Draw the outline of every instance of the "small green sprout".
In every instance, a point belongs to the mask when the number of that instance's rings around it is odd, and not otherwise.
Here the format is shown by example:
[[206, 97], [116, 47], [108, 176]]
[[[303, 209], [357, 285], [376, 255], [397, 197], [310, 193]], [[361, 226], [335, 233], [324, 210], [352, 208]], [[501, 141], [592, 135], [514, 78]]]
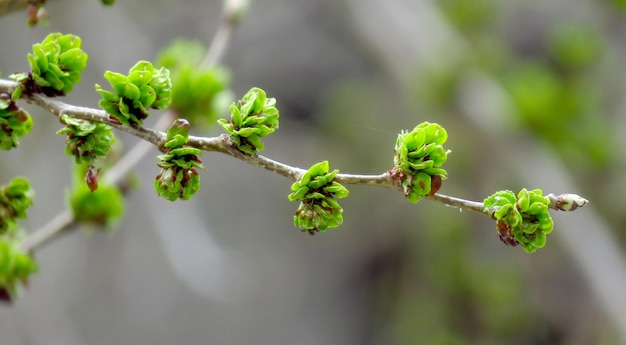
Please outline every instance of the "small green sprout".
[[30, 66], [30, 73], [27, 77], [22, 74], [16, 74], [9, 77], [21, 83], [28, 93], [40, 93], [50, 96], [60, 96], [69, 94], [75, 85], [80, 82], [82, 72], [86, 67], [88, 56], [81, 48], [81, 40], [78, 36], [70, 35], [64, 35], [60, 33], [54, 33], [49, 35], [40, 43], [33, 45], [33, 53], [28, 55], [28, 59]]
[[553, 231], [553, 221], [549, 213], [550, 199], [542, 195], [542, 190], [538, 189], [530, 191], [523, 189], [516, 195], [511, 191], [498, 191], [484, 200], [484, 212], [490, 214], [496, 221], [496, 227], [501, 241], [506, 244], [512, 246], [520, 245], [526, 252], [531, 253], [545, 246], [546, 242], [546, 236]]
[[263, 151], [265, 148], [260, 139], [272, 133], [279, 127], [279, 111], [275, 106], [277, 101], [273, 98], [267, 98], [265, 91], [259, 88], [251, 88], [240, 101], [234, 103], [230, 106], [231, 120], [221, 119], [217, 121], [224, 129], [229, 136], [230, 141], [241, 151], [250, 155], [255, 155], [257, 151]]
[[431, 196], [438, 191], [441, 186], [442, 181], [446, 179], [447, 171], [441, 168], [447, 159], [448, 151], [442, 145], [447, 141], [447, 131], [437, 123], [424, 122], [414, 128], [411, 132], [404, 131], [398, 136], [394, 152], [394, 168], [388, 172], [397, 186], [402, 187], [405, 196], [411, 203], [416, 203], [424, 197]]
[[69, 156], [74, 156], [76, 164], [86, 163], [92, 164], [95, 158], [105, 158], [108, 154], [115, 140], [115, 137], [110, 126], [105, 124], [81, 119], [76, 119], [63, 114], [61, 121], [67, 125], [56, 133], [62, 135], [67, 135], [66, 144], [66, 154]]
[[0, 93], [0, 149], [5, 150], [9, 150], [18, 146], [20, 139], [31, 131], [33, 124], [32, 116], [31, 118], [28, 113], [16, 104], [8, 93]]
[[186, 200], [191, 198], [200, 188], [200, 178], [197, 169], [204, 169], [201, 160], [197, 157], [203, 154], [201, 150], [187, 145], [189, 133], [189, 121], [182, 119], [177, 119], [168, 130], [165, 144], [163, 145], [166, 153], [158, 156], [158, 161], [157, 165], [162, 168], [155, 180], [154, 187], [158, 195], [168, 200], [173, 201], [179, 199]]
[[127, 76], [122, 74], [109, 71], [105, 72], [104, 76], [113, 88], [113, 92], [102, 89], [100, 85], [96, 84], [96, 91], [100, 93], [102, 98], [99, 102], [100, 107], [104, 109], [109, 115], [116, 119], [119, 123], [130, 126], [134, 126], [141, 125], [145, 119], [149, 116], [149, 109], [165, 109], [171, 104], [172, 98], [172, 87], [168, 69], [163, 68], [155, 69], [151, 63], [147, 61], [139, 61], [136, 65], [131, 68]]
[[338, 228], [343, 222], [343, 210], [336, 199], [346, 198], [349, 194], [348, 189], [338, 182], [334, 180], [339, 171], [335, 170], [329, 173], [329, 164], [327, 160], [314, 165], [297, 181], [292, 184], [291, 189], [293, 192], [287, 197], [291, 201], [295, 201], [300, 200], [300, 204], [294, 216], [294, 225], [303, 231], [313, 235], [317, 232], [323, 232], [330, 228]]

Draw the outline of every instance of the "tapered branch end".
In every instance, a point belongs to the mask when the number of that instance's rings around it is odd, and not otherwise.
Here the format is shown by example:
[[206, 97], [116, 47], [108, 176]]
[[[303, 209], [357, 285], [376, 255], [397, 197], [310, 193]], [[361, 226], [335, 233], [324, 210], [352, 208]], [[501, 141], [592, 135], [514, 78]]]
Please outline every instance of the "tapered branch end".
[[557, 210], [566, 211], [573, 211], [577, 209], [586, 205], [590, 201], [576, 194], [563, 194], [556, 196], [554, 194], [550, 194], [547, 196], [550, 200], [550, 208]]
[[247, 12], [249, 8], [250, 4], [250, 0], [225, 0], [224, 3], [224, 11], [223, 9], [224, 16], [228, 22], [236, 24], [240, 22]]

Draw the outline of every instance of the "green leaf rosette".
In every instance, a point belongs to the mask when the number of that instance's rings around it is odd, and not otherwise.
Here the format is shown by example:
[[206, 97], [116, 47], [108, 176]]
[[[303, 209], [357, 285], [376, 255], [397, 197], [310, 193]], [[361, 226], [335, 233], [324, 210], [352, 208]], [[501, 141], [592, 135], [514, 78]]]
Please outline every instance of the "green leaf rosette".
[[346, 198], [349, 194], [348, 189], [338, 182], [333, 180], [339, 171], [335, 170], [329, 173], [329, 164], [327, 160], [313, 165], [299, 180], [292, 184], [291, 189], [293, 192], [287, 197], [291, 201], [295, 201], [299, 200], [300, 204], [294, 216], [294, 225], [303, 231], [313, 235], [317, 232], [323, 232], [331, 228], [338, 228], [343, 222], [343, 210], [336, 199]]
[[38, 266], [36, 261], [29, 255], [20, 248], [19, 241], [5, 237], [0, 237], [0, 300], [7, 302], [13, 301], [17, 296], [19, 285], [21, 283], [25, 285], [29, 276], [37, 271]]
[[86, 163], [92, 164], [94, 159], [99, 158], [105, 158], [108, 154], [115, 140], [115, 137], [110, 126], [105, 124], [81, 119], [76, 119], [63, 114], [61, 121], [67, 125], [56, 133], [62, 135], [67, 135], [66, 144], [66, 154], [69, 156], [74, 156], [76, 164]]
[[388, 172], [396, 185], [402, 188], [405, 196], [411, 203], [416, 203], [424, 197], [433, 195], [440, 188], [442, 180], [446, 179], [447, 171], [441, 168], [447, 159], [448, 151], [442, 145], [447, 141], [447, 131], [437, 123], [424, 122], [416, 127], [410, 132], [404, 131], [398, 136], [394, 152], [394, 168]]
[[0, 149], [5, 150], [9, 150], [18, 146], [20, 139], [31, 131], [33, 125], [33, 121], [31, 116], [14, 102], [8, 93], [0, 93]]
[[31, 189], [29, 181], [25, 178], [21, 177], [16, 177], [7, 184], [0, 187], [0, 236], [4, 235], [17, 229], [16, 226], [16, 219], [25, 219], [27, 216], [26, 210], [33, 204], [34, 196], [34, 191]]
[[127, 76], [122, 74], [109, 71], [105, 72], [104, 76], [113, 88], [113, 92], [102, 89], [100, 85], [96, 84], [96, 91], [100, 93], [103, 98], [99, 102], [100, 107], [104, 109], [108, 114], [122, 124], [132, 126], [141, 125], [145, 119], [149, 116], [149, 109], [162, 109], [166, 108], [171, 104], [172, 98], [172, 87], [168, 69], [163, 68], [155, 69], [151, 63], [147, 61], [139, 61], [136, 65], [131, 68]]
[[82, 72], [86, 67], [88, 56], [81, 48], [81, 40], [78, 36], [70, 35], [64, 35], [60, 33], [49, 34], [41, 43], [33, 44], [33, 53], [28, 55], [28, 59], [30, 66], [30, 73], [27, 79], [24, 81], [24, 76], [19, 74], [11, 77], [19, 82], [24, 82], [24, 86], [28, 92], [42, 93], [48, 96], [57, 96], [66, 95], [70, 93], [75, 85], [80, 82]]
[[279, 127], [279, 111], [275, 106], [277, 101], [273, 98], [267, 98], [265, 91], [259, 88], [251, 88], [240, 101], [233, 103], [230, 107], [231, 120], [221, 119], [217, 121], [224, 129], [229, 136], [230, 141], [241, 151], [250, 155], [255, 155], [257, 151], [263, 151], [265, 148], [260, 139], [272, 133]]
[[200, 178], [197, 169], [205, 169], [199, 157], [203, 154], [201, 150], [187, 145], [189, 133], [189, 121], [182, 119], [176, 119], [167, 133], [167, 137], [164, 147], [166, 153], [158, 156], [158, 161], [157, 165], [162, 168], [155, 180], [154, 187], [158, 195], [168, 200], [173, 201], [179, 199], [186, 200], [191, 198], [200, 188]]
[[516, 196], [511, 190], [499, 191], [484, 200], [484, 211], [492, 216], [496, 221], [496, 227], [501, 241], [506, 244], [512, 246], [520, 245], [527, 253], [531, 253], [545, 246], [547, 235], [553, 231], [553, 221], [549, 213], [550, 199], [542, 195], [542, 190], [538, 189], [530, 191], [523, 189]]

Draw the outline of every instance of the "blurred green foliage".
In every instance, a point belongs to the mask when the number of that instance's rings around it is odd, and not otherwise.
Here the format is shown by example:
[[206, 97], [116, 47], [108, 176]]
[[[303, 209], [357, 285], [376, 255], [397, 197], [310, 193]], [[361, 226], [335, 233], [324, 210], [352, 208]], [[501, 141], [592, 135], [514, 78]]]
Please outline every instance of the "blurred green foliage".
[[[90, 173], [93, 168], [87, 164], [83, 163], [74, 165], [73, 180], [73, 187], [68, 196], [69, 202], [75, 221], [87, 226], [92, 225], [99, 229], [112, 229], [124, 214], [125, 206], [125, 200], [121, 190], [118, 186], [105, 183], [100, 183], [96, 182], [97, 188], [94, 190], [90, 183], [85, 183], [85, 179]], [[98, 175], [94, 178], [98, 179]]]
[[233, 95], [229, 88], [230, 82], [230, 72], [224, 67], [220, 65], [204, 66], [203, 60], [207, 50], [201, 42], [182, 39], [177, 39], [159, 53], [156, 60], [157, 64], [170, 70], [172, 81], [172, 108], [182, 117], [187, 119], [196, 126], [212, 126], [217, 116], [228, 109], [228, 105], [233, 101]]

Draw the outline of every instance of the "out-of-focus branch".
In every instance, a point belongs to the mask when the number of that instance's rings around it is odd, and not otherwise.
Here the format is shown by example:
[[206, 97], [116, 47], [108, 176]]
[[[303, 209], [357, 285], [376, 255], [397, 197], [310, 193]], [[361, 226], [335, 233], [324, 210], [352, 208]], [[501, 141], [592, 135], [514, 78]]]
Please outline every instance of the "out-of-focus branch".
[[23, 10], [28, 6], [28, 4], [32, 2], [31, 0], [0, 0], [0, 15], [5, 15], [14, 12], [14, 11]]
[[215, 34], [203, 61], [201, 65], [209, 67], [219, 62], [222, 58], [227, 49], [233, 33], [247, 9], [249, 5], [249, 0], [225, 0], [220, 24]]

